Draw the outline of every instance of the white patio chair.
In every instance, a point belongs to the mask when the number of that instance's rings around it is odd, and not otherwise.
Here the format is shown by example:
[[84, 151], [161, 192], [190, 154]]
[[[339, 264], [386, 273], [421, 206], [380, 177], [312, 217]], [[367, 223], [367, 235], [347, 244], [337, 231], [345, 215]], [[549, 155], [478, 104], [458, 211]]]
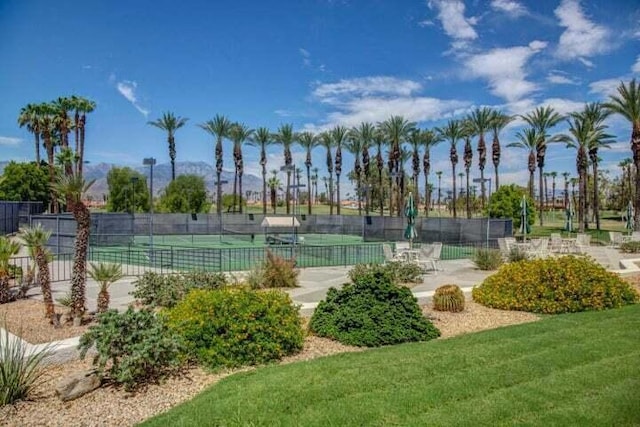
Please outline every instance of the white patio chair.
[[585, 254], [587, 251], [587, 249], [590, 245], [591, 236], [587, 234], [577, 234], [576, 238], [575, 245], [577, 252], [581, 254]]
[[610, 247], [615, 248], [620, 247], [620, 246], [623, 242], [624, 241], [622, 233], [620, 232], [609, 231], [609, 238], [610, 240], [609, 245]]
[[421, 248], [419, 256], [417, 262], [423, 271], [428, 271], [430, 266], [436, 275], [439, 268], [438, 269], [438, 264], [440, 260], [443, 245], [441, 242], [437, 242], [430, 245]]
[[390, 245], [388, 244], [383, 244], [382, 246], [383, 252], [385, 259], [385, 263], [394, 261], [398, 261], [399, 259], [395, 256], [394, 255]]
[[543, 237], [544, 238], [535, 239], [531, 241], [531, 248], [529, 252], [531, 257], [541, 258], [545, 258], [549, 256], [549, 238]]
[[395, 245], [395, 251], [396, 255], [404, 251], [411, 250], [409, 242], [396, 242]]
[[560, 233], [551, 233], [549, 243], [549, 250], [553, 253], [558, 253], [562, 252], [562, 238]]
[[506, 238], [498, 238], [497, 241], [501, 255], [505, 260], [509, 259], [510, 251], [510, 250], [506, 241]]

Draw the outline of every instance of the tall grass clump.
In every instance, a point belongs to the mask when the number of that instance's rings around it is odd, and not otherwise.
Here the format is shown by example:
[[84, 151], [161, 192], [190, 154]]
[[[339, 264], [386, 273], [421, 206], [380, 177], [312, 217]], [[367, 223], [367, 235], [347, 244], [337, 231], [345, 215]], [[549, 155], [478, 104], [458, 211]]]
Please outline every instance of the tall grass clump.
[[494, 270], [498, 269], [503, 262], [501, 253], [497, 250], [493, 249], [488, 249], [480, 248], [475, 251], [473, 257], [473, 261], [477, 268], [484, 271]]
[[41, 382], [44, 371], [40, 368], [42, 363], [45, 358], [51, 355], [51, 350], [48, 345], [38, 351], [30, 351], [28, 344], [24, 341], [11, 335], [7, 330], [5, 325], [3, 325], [3, 331], [0, 337], [0, 406], [11, 404], [17, 401], [27, 399], [32, 392]]

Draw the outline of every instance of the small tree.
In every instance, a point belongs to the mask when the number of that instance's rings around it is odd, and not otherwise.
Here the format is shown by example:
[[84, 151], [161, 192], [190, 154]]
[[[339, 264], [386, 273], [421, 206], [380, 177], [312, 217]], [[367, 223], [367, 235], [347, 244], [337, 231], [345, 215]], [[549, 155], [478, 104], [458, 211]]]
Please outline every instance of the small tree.
[[164, 212], [179, 213], [189, 213], [208, 212], [210, 208], [210, 204], [207, 200], [207, 193], [203, 177], [189, 174], [179, 176], [167, 186], [160, 197], [159, 206], [160, 210]]
[[149, 192], [145, 176], [127, 167], [114, 167], [107, 173], [107, 181], [109, 193], [109, 197], [107, 203], [107, 210], [110, 212], [130, 212], [138, 210], [143, 211], [149, 211]]
[[98, 264], [90, 263], [91, 268], [87, 274], [100, 285], [99, 293], [97, 299], [97, 313], [104, 313], [109, 309], [110, 295], [108, 291], [110, 284], [120, 280], [123, 276], [121, 265], [117, 264], [101, 263]]
[[515, 230], [519, 229], [521, 222], [521, 202], [524, 195], [527, 201], [527, 221], [530, 226], [535, 222], [535, 213], [533, 201], [525, 194], [527, 193], [525, 189], [514, 184], [509, 185], [501, 185], [499, 189], [491, 195], [490, 202], [488, 208], [490, 218], [509, 218], [513, 219], [513, 226]]
[[9, 281], [11, 277], [11, 274], [9, 262], [10, 258], [18, 253], [20, 248], [19, 244], [10, 240], [6, 237], [0, 235], [0, 304], [9, 302], [11, 298], [9, 286]]
[[4, 168], [2, 176], [0, 178], [0, 199], [12, 201], [42, 201], [44, 206], [48, 205], [50, 199], [49, 180], [45, 167], [32, 162], [28, 163], [19, 163], [12, 161]]

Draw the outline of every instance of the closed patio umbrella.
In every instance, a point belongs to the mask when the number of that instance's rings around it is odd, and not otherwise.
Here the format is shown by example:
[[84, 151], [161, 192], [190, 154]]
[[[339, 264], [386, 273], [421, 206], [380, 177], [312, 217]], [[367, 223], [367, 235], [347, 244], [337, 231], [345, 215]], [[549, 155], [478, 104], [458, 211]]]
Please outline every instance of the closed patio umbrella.
[[568, 203], [565, 209], [565, 230], [569, 232], [573, 232], [573, 218], [575, 214], [575, 212], [572, 205], [571, 198], [568, 198]]
[[410, 192], [407, 198], [404, 212], [407, 219], [407, 226], [404, 233], [404, 237], [410, 241], [410, 247], [412, 247], [413, 241], [417, 236], [417, 233], [415, 227], [415, 220], [417, 213], [414, 198], [411, 192]]
[[523, 196], [520, 205], [520, 227], [519, 232], [524, 235], [524, 239], [526, 240], [526, 236], [530, 231], [530, 227], [528, 223], [528, 211], [527, 213], [528, 204], [525, 196]]
[[633, 206], [632, 201], [629, 201], [627, 206], [626, 213], [626, 221], [625, 228], [629, 230], [633, 230], [634, 222], [635, 211]]

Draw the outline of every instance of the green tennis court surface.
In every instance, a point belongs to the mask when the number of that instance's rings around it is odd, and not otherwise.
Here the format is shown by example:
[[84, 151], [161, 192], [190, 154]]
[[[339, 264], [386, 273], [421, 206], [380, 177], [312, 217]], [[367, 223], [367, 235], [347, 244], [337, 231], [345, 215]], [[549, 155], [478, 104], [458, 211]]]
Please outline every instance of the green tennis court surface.
[[[254, 247], [273, 246], [267, 244], [267, 237], [263, 234], [226, 234], [222, 235], [167, 235], [153, 236], [153, 246], [166, 246], [200, 248]], [[360, 236], [333, 234], [297, 234], [297, 243], [300, 245], [329, 245], [356, 244], [364, 242]], [[274, 238], [280, 244], [289, 244], [292, 239], [292, 235], [287, 233], [269, 234], [268, 238]], [[133, 240], [133, 246], [148, 248], [150, 242], [150, 236], [135, 236]]]

